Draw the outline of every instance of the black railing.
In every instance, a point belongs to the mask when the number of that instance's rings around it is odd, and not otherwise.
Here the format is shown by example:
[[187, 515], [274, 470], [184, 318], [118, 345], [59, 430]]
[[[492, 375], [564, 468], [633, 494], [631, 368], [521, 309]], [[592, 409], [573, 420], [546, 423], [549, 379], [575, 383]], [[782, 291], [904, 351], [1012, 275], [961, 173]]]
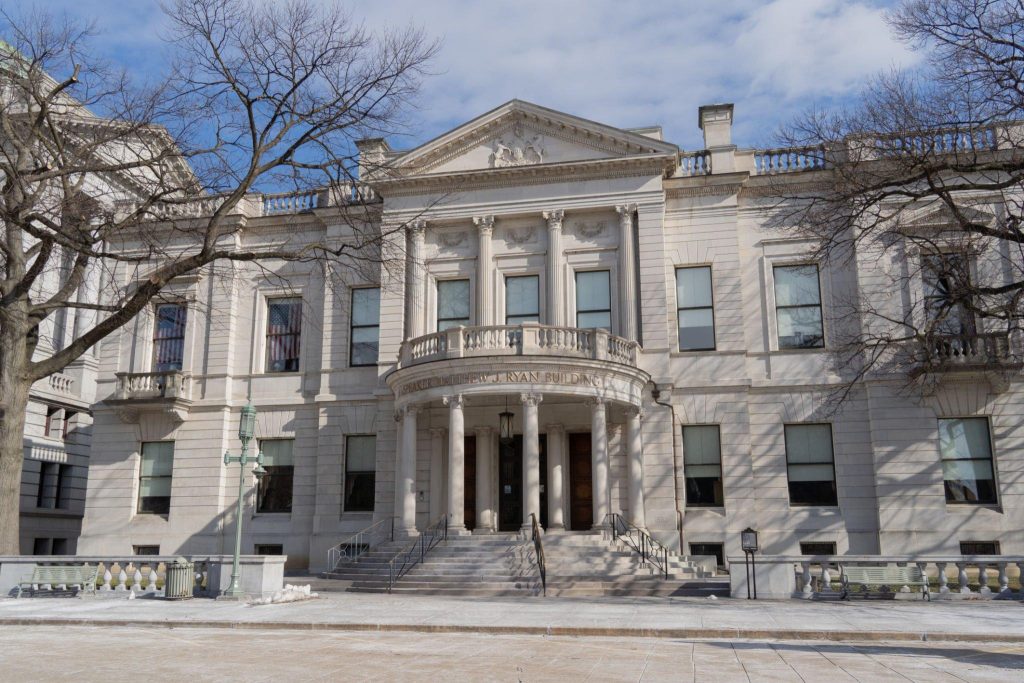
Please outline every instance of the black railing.
[[422, 533], [420, 537], [398, 552], [389, 562], [389, 577], [388, 592], [390, 593], [396, 582], [418, 564], [424, 560], [427, 553], [442, 541], [447, 542], [448, 526], [448, 520], [446, 515], [440, 518], [436, 523]]
[[546, 597], [546, 563], [543, 546], [541, 528], [534, 513], [530, 513], [532, 530], [532, 538], [534, 545], [537, 566], [539, 571], [542, 587], [542, 594]]
[[657, 568], [664, 578], [669, 579], [669, 552], [667, 548], [655, 540], [645, 531], [630, 523], [618, 513], [609, 513], [606, 518], [610, 523], [613, 540], [623, 539], [626, 544], [641, 556], [642, 565], [649, 564]]

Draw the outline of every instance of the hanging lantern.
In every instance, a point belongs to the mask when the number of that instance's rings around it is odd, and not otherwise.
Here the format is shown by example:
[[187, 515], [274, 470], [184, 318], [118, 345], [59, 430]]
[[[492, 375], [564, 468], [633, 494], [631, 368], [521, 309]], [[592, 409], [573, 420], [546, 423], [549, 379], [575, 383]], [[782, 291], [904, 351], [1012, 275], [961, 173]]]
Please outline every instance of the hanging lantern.
[[241, 410], [238, 436], [240, 440], [247, 442], [253, 438], [255, 431], [255, 425], [257, 413], [256, 408], [252, 405], [250, 400]]
[[507, 445], [513, 441], [514, 431], [514, 414], [508, 410], [507, 397], [506, 400], [506, 409], [499, 414], [499, 435], [500, 443]]

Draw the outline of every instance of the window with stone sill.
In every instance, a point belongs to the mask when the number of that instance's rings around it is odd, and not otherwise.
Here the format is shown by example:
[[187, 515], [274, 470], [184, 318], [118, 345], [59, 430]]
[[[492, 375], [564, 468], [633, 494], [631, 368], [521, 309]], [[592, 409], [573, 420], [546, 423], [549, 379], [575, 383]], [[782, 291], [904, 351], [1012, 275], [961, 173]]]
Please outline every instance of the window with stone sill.
[[687, 507], [722, 507], [724, 503], [721, 460], [720, 429], [719, 425], [685, 425], [683, 431], [684, 469]]
[[293, 439], [269, 439], [259, 441], [259, 447], [264, 457], [263, 466], [266, 472], [258, 478], [256, 513], [290, 513], [292, 508], [294, 468], [293, 463]]
[[924, 308], [929, 328], [934, 334], [950, 336], [974, 336], [977, 331], [976, 321], [969, 309], [968, 304], [957, 292], [970, 291], [969, 259], [966, 254], [959, 252], [943, 252], [923, 255], [921, 272], [924, 291]]
[[946, 503], [959, 504], [997, 504], [997, 491], [988, 417], [973, 418], [942, 418], [938, 420], [940, 458], [942, 467]]
[[539, 285], [539, 276], [535, 275], [509, 276], [505, 278], [505, 299], [506, 325], [518, 325], [524, 322], [540, 322]]
[[837, 554], [837, 544], [834, 542], [811, 541], [813, 542], [800, 542], [799, 545], [801, 555], [810, 556], [828, 556]]
[[174, 441], [142, 442], [139, 484], [139, 495], [137, 512], [141, 514], [154, 514], [168, 516], [170, 507], [174, 449]]
[[301, 298], [274, 298], [267, 301], [268, 311], [266, 341], [267, 348], [266, 359], [266, 373], [295, 372], [299, 370], [301, 334], [302, 302]]
[[443, 280], [437, 282], [437, 331], [442, 331], [451, 328], [470, 325], [470, 279], [459, 279], [457, 280]]
[[707, 543], [702, 542], [698, 543], [689, 543], [690, 556], [715, 556], [717, 566], [721, 567], [725, 567], [724, 556], [724, 544], [720, 543]]
[[163, 303], [156, 305], [154, 313], [153, 366], [154, 372], [165, 372], [180, 371], [183, 366], [183, 360], [187, 311], [186, 305], [182, 303]]
[[960, 555], [1001, 555], [1000, 545], [998, 541], [959, 541]]
[[598, 271], [579, 271], [575, 273], [576, 297], [576, 328], [600, 328], [611, 332], [611, 306], [610, 273], [607, 269]]
[[160, 553], [160, 545], [133, 545], [133, 555], [140, 556], [158, 556]]
[[716, 346], [715, 335], [711, 266], [706, 266], [676, 268], [676, 293], [679, 351], [714, 350]]
[[350, 346], [349, 352], [350, 366], [371, 366], [377, 364], [379, 353], [380, 298], [380, 288], [357, 288], [352, 290], [351, 301]]
[[343, 512], [372, 512], [374, 508], [375, 486], [376, 440], [375, 435], [350, 435], [346, 437], [345, 472], [343, 503]]
[[276, 556], [280, 556], [284, 554], [282, 544], [254, 544], [254, 554], [259, 555]]
[[40, 469], [40, 477], [38, 486], [36, 503], [38, 508], [49, 509], [67, 509], [69, 505], [69, 484], [71, 467], [65, 464], [49, 462], [42, 462]]
[[831, 424], [791, 424], [784, 427], [789, 496], [791, 505], [822, 506], [837, 506], [837, 494]]
[[818, 348], [824, 348], [824, 339], [819, 272], [816, 264], [774, 266], [773, 270], [778, 346], [779, 350]]

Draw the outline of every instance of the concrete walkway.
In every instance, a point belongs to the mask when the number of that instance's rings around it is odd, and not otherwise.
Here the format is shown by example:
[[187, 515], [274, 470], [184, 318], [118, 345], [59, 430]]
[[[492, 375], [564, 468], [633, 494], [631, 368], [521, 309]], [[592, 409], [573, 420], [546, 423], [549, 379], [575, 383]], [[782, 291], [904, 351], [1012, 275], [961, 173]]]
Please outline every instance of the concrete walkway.
[[176, 602], [142, 598], [131, 600], [109, 594], [95, 598], [48, 598], [0, 599], [0, 626], [31, 625], [151, 626], [288, 630], [377, 631], [580, 636], [858, 641], [960, 641], [1020, 643], [1024, 638], [1024, 604], [1014, 601], [964, 601], [960, 602], [874, 601], [833, 602], [718, 600], [683, 598], [486, 598], [425, 597], [337, 593], [301, 603], [257, 606], [203, 599]]

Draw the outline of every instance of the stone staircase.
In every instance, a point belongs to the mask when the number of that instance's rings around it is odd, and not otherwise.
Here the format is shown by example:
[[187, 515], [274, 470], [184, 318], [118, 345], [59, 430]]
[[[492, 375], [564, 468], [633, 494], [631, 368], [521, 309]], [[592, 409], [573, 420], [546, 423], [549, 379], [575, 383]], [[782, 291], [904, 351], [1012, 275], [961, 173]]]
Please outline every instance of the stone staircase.
[[[573, 597], [608, 596], [701, 596], [730, 594], [727, 579], [711, 577], [685, 558], [669, 555], [669, 578], [651, 566], [644, 566], [638, 554], [621, 542], [613, 541], [600, 533], [550, 532], [543, 539], [547, 570], [547, 595]], [[542, 594], [541, 583], [535, 561], [533, 541], [509, 533], [454, 537], [430, 550], [423, 562], [417, 564], [397, 582], [392, 592], [401, 594], [471, 596], [532, 596]], [[318, 582], [316, 589], [325, 591], [384, 592], [388, 588], [389, 560], [406, 545], [395, 542], [380, 545], [362, 555], [357, 561], [343, 564], [322, 576], [330, 581]]]

